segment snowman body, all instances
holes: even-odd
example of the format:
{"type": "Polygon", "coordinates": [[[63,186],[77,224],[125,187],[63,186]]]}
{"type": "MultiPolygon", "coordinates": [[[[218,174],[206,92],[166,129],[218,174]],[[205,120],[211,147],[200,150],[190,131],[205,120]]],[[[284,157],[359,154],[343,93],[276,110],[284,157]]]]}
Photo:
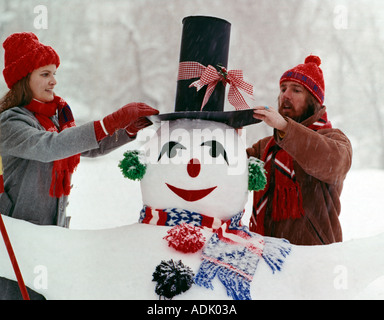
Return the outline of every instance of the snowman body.
{"type": "MultiPolygon", "coordinates": [[[[201,253],[182,253],[170,247],[164,239],[171,227],[142,224],[134,224],[111,229],[97,230],[75,230],[36,225],[4,216],[4,221],[19,263],[25,283],[28,287],[43,295],[47,300],[86,300],[90,299],[137,300],[158,300],[159,296],[155,292],[156,283],[152,281],[152,276],[157,265],[163,260],[180,260],[196,274],[201,264],[201,253]]],[[[277,292],[277,296],[272,293],[271,286],[285,286],[280,276],[278,281],[273,282],[274,276],[265,264],[260,263],[258,268],[257,281],[251,287],[251,294],[253,298],[263,298],[284,297],[283,292],[277,292]]],[[[219,300],[226,300],[231,298],[227,296],[225,289],[217,279],[213,281],[214,291],[195,285],[183,294],[177,295],[172,299],[219,300]]],[[[16,280],[3,243],[0,241],[0,277],[16,280]]],[[[294,290],[285,293],[285,297],[299,297],[294,290]]],[[[212,231],[202,230],[204,237],[208,240],[212,235],[212,231]]]]}
{"type": "MultiPolygon", "coordinates": [[[[4,216],[4,221],[21,269],[25,283],[29,287],[51,300],[92,299],[160,299],[155,292],[155,284],[152,280],[152,275],[157,265],[163,260],[182,260],[196,275],[202,262],[200,253],[182,253],[170,247],[164,239],[171,227],[145,224],[134,224],[111,229],[97,230],[73,230],[56,227],[40,226],[4,216]]],[[[281,271],[273,274],[265,262],[260,262],[250,287],[252,299],[352,299],[369,297],[370,291],[365,291],[369,284],[382,276],[384,257],[381,253],[384,245],[384,233],[378,236],[323,246],[294,246],[281,271]]],[[[175,296],[174,299],[211,300],[219,300],[230,299],[223,285],[216,278],[213,282],[213,290],[194,285],[185,293],[175,296]]],[[[0,277],[16,280],[4,244],[0,241],[0,277]]],[[[207,240],[214,234],[210,231],[202,230],[204,236],[207,240]]],[[[380,291],[372,296],[376,298],[383,298],[380,291]]],[[[371,292],[375,293],[375,286],[371,292]]]]}

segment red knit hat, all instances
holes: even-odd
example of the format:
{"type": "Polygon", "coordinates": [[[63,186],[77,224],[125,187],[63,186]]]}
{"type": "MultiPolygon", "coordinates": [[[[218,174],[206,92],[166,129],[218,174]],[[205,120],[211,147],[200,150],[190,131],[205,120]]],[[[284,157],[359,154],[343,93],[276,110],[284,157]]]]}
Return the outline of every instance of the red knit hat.
{"type": "Polygon", "coordinates": [[[323,105],[324,99],[325,87],[324,82],[323,73],[320,68],[321,60],[318,56],[310,55],[305,60],[304,64],[301,64],[285,72],[282,76],[280,80],[280,84],[285,81],[293,81],[297,82],[307,88],[318,101],[323,105]]]}
{"type": "Polygon", "coordinates": [[[3,46],[5,50],[4,59],[4,64],[5,66],[3,72],[4,78],[7,84],[8,88],[12,88],[14,84],[36,69],[48,65],[55,64],[57,68],[60,64],[60,60],[58,55],[52,47],[41,44],[36,36],[36,35],[31,32],[23,32],[21,33],[15,33],[11,35],[4,41],[3,46]]]}

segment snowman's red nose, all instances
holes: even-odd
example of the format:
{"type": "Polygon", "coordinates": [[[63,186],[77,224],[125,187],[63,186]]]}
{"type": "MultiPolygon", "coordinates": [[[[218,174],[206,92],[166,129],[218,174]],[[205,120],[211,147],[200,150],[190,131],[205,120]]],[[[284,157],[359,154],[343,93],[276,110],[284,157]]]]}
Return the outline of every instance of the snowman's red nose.
{"type": "Polygon", "coordinates": [[[195,158],[192,158],[189,162],[187,166],[187,171],[189,175],[193,178],[197,177],[199,174],[201,169],[201,165],[199,160],[195,158]]]}

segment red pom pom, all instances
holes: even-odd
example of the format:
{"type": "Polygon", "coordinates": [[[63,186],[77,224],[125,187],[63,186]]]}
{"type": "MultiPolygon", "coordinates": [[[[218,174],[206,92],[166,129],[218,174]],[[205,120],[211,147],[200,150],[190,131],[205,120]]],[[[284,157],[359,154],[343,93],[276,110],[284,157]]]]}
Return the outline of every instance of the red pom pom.
{"type": "Polygon", "coordinates": [[[312,55],[308,56],[305,60],[305,63],[314,63],[318,66],[320,66],[321,62],[321,59],[317,56],[312,55]]]}
{"type": "Polygon", "coordinates": [[[205,242],[205,238],[202,233],[200,229],[192,225],[185,223],[180,224],[174,227],[168,231],[168,235],[163,238],[168,241],[168,245],[179,251],[186,253],[194,253],[198,251],[203,247],[205,242]]]}

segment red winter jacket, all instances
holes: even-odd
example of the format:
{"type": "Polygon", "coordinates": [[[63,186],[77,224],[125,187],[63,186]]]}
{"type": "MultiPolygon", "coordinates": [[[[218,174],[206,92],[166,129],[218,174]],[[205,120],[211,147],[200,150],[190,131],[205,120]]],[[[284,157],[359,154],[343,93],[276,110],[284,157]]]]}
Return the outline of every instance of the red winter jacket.
{"type": "Polygon", "coordinates": [[[248,156],[253,156],[257,158],[261,158],[270,139],[274,138],[279,146],[290,154],[293,158],[296,177],[301,189],[305,214],[302,218],[279,221],[273,221],[270,212],[266,212],[264,221],[265,235],[289,240],[292,244],[305,245],[319,245],[342,241],[342,232],[339,220],[339,215],[341,210],[340,199],[344,180],[351,166],[352,158],[352,148],[349,139],[339,129],[323,129],[314,131],[306,127],[318,120],[325,112],[325,106],[319,112],[301,123],[288,119],[288,126],[284,137],[280,138],[275,129],[274,137],[266,137],[247,149],[248,156]]]}

